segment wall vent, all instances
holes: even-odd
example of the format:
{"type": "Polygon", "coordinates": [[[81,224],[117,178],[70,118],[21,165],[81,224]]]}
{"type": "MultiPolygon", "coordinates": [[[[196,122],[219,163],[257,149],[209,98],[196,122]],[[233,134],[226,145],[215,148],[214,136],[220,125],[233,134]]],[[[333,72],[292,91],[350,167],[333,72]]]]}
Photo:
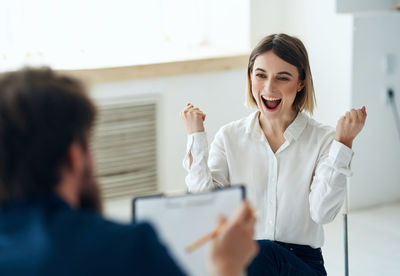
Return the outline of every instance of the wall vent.
{"type": "Polygon", "coordinates": [[[137,196],[155,193],[157,190],[157,141],[156,130],[157,126],[156,117],[156,101],[125,97],[117,99],[108,99],[97,100],[97,104],[99,113],[94,132],[93,144],[94,156],[96,168],[97,178],[100,183],[103,198],[111,198],[131,196],[137,196]]]}

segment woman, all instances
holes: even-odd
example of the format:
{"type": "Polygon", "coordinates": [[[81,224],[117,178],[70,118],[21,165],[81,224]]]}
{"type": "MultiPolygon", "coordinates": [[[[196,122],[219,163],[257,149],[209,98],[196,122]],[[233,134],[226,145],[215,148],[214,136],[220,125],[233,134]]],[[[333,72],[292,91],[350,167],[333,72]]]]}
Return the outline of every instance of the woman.
{"type": "Polygon", "coordinates": [[[351,149],[353,140],[364,126],[366,115],[365,107],[353,109],[340,118],[337,124],[336,131],[313,120],[306,113],[312,115],[315,102],[312,78],[306,49],[299,39],[283,34],[274,34],[263,39],[251,53],[248,66],[248,89],[246,97],[246,104],[251,107],[256,107],[257,111],[247,117],[223,126],[216,135],[209,152],[203,122],[206,116],[201,110],[190,104],[182,111],[181,116],[188,133],[187,154],[184,161],[184,166],[188,172],[186,180],[189,191],[194,192],[242,183],[246,185],[249,199],[257,208],[257,216],[256,237],[260,246],[260,252],[248,269],[248,275],[326,275],[321,250],[324,240],[322,225],[333,220],[342,206],[346,193],[346,176],[350,175],[349,167],[353,154],[351,149]]]}

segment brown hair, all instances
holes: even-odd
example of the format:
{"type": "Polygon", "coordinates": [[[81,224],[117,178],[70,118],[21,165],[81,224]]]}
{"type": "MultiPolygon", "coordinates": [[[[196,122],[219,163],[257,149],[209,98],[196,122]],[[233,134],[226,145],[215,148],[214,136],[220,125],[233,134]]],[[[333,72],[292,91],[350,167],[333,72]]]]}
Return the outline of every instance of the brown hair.
{"type": "Polygon", "coordinates": [[[247,81],[248,83],[246,95],[246,106],[251,107],[258,107],[252,94],[251,75],[256,58],[260,55],[271,50],[279,57],[285,61],[293,65],[297,68],[299,75],[299,80],[304,81],[304,86],[302,90],[297,93],[295,100],[293,104],[294,109],[298,112],[305,110],[312,115],[315,105],[315,99],[314,90],[308,55],[304,45],[298,38],[290,36],[286,34],[272,34],[262,39],[252,51],[249,58],[247,74],[247,81]]]}
{"type": "Polygon", "coordinates": [[[6,73],[0,77],[0,206],[9,201],[25,198],[32,195],[54,190],[60,179],[60,167],[66,161],[68,149],[73,141],[79,141],[85,150],[88,145],[89,134],[96,116],[96,109],[92,102],[87,95],[84,87],[78,80],[57,74],[48,68],[35,69],[31,68],[25,68],[19,71],[6,73]]]}

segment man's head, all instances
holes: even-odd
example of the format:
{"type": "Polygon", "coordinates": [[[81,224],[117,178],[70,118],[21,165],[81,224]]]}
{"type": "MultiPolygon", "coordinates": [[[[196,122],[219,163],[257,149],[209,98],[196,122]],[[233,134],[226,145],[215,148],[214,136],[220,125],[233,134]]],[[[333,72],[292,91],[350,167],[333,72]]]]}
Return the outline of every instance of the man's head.
{"type": "Polygon", "coordinates": [[[48,68],[36,69],[26,68],[16,72],[5,73],[0,78],[0,206],[8,202],[46,193],[57,191],[66,178],[70,180],[79,179],[74,185],[78,194],[78,206],[99,209],[97,186],[94,182],[91,154],[89,146],[90,134],[96,115],[96,108],[87,96],[84,86],[78,80],[57,74],[48,68]]]}

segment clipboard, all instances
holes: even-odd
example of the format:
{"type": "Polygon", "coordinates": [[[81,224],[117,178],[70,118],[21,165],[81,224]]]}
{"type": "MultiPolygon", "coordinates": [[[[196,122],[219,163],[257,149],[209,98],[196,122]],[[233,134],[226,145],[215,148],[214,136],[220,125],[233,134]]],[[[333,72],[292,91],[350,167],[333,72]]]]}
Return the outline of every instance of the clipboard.
{"type": "Polygon", "coordinates": [[[135,223],[144,222],[149,222],[155,227],[160,239],[167,247],[172,257],[176,260],[180,267],[190,275],[199,276],[208,275],[208,255],[210,242],[190,253],[186,252],[186,247],[202,236],[214,230],[217,225],[217,216],[221,214],[228,218],[241,204],[245,197],[245,187],[242,185],[237,185],[202,193],[168,196],[163,195],[138,197],[132,200],[132,218],[135,223]]]}

